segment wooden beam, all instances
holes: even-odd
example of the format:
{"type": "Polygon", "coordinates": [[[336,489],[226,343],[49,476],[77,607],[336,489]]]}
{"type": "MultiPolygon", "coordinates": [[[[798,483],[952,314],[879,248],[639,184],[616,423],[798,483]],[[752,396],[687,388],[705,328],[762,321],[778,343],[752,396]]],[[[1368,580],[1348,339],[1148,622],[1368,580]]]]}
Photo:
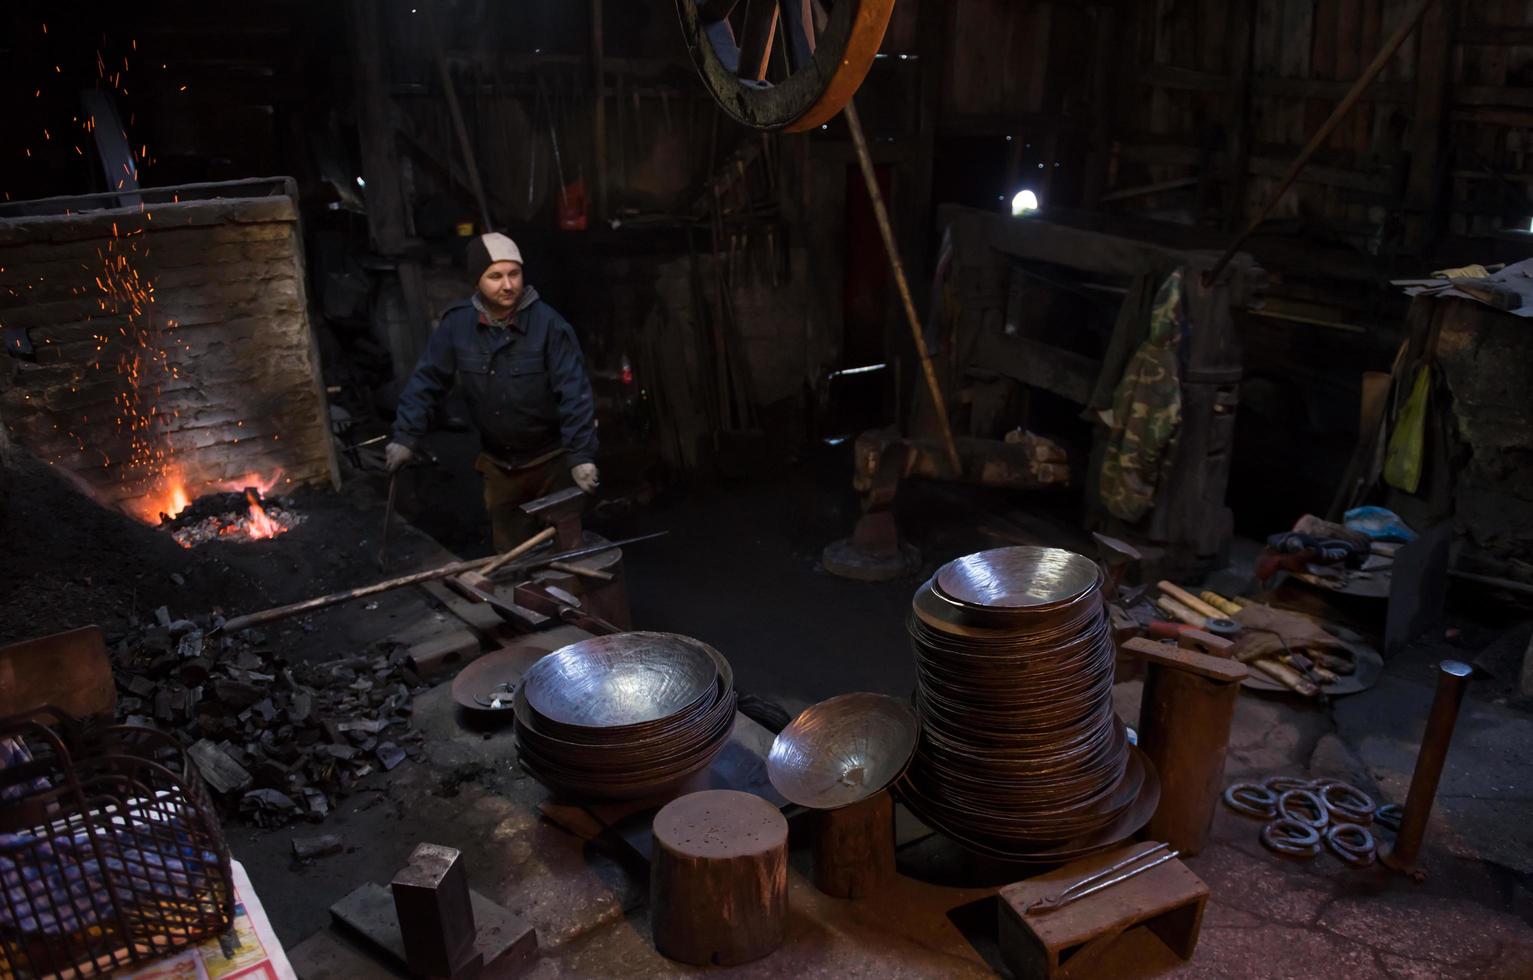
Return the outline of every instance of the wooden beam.
{"type": "Polygon", "coordinates": [[[591,63],[593,98],[593,141],[597,212],[597,220],[605,223],[608,213],[606,105],[604,96],[605,70],[604,37],[602,0],[590,0],[589,6],[591,23],[591,63]]]}
{"type": "Polygon", "coordinates": [[[1457,12],[1455,0],[1438,0],[1424,15],[1418,37],[1415,109],[1408,145],[1411,159],[1406,194],[1406,205],[1421,212],[1420,238],[1417,244],[1422,254],[1428,253],[1442,231],[1441,204],[1446,185],[1444,155],[1447,132],[1444,124],[1452,67],[1454,26],[1457,12]]]}
{"type": "Polygon", "coordinates": [[[1231,56],[1232,80],[1225,106],[1227,161],[1225,172],[1227,184],[1223,223],[1228,232],[1237,228],[1245,211],[1246,181],[1252,142],[1252,129],[1250,124],[1256,11],[1256,0],[1235,0],[1231,12],[1230,35],[1233,46],[1231,56]]]}
{"type": "Polygon", "coordinates": [[[394,126],[383,60],[383,38],[380,20],[384,7],[368,0],[351,0],[348,9],[353,45],[354,86],[358,135],[361,151],[368,224],[373,247],[383,255],[399,255],[409,239],[406,207],[396,161],[394,126]]]}

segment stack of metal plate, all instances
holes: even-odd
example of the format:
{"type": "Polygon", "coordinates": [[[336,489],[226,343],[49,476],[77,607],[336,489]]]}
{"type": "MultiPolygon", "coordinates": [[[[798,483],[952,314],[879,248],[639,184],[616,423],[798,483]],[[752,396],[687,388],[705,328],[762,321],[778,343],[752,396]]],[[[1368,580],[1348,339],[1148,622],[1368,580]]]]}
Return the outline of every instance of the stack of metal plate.
{"type": "Polygon", "coordinates": [[[1112,706],[1114,647],[1101,593],[1101,575],[1096,563],[1071,552],[1052,548],[1010,547],[978,553],[947,563],[917,591],[908,623],[918,664],[917,710],[922,736],[901,795],[920,817],[958,842],[992,856],[1023,861],[1056,861],[1085,853],[1129,836],[1147,821],[1160,794],[1153,768],[1130,744],[1112,706]]]}
{"type": "Polygon", "coordinates": [[[590,638],[546,655],[527,671],[515,695],[516,729],[522,766],[547,786],[576,796],[606,799],[635,799],[662,792],[707,766],[724,746],[733,730],[736,701],[732,671],[726,659],[709,645],[681,635],[651,632],[634,632],[590,638]]]}

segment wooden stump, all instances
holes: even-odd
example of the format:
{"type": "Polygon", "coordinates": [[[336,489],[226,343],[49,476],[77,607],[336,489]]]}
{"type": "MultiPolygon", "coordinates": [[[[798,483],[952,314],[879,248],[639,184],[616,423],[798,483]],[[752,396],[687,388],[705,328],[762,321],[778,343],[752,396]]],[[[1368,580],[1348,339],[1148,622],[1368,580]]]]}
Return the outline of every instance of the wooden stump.
{"type": "Polygon", "coordinates": [[[826,894],[842,898],[862,898],[886,886],[895,875],[895,840],[893,800],[886,789],[849,807],[815,812],[813,832],[813,873],[815,886],[826,894]]]}
{"type": "Polygon", "coordinates": [[[654,819],[651,892],[653,934],[657,950],[671,959],[697,965],[736,965],[764,957],[783,943],[787,908],[787,822],[775,806],[752,794],[729,790],[711,790],[684,796],[665,806],[654,819]]]}

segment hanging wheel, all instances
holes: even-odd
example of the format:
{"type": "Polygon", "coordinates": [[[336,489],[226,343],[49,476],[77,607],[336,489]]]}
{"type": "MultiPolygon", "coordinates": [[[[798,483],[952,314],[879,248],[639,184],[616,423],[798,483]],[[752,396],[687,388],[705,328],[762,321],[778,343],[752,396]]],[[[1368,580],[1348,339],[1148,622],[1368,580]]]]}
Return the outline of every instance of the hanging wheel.
{"type": "Polygon", "coordinates": [[[706,87],[727,114],[744,125],[763,130],[807,131],[829,120],[845,106],[860,85],[879,50],[895,0],[827,0],[823,6],[816,0],[675,0],[694,63],[706,87]]]}

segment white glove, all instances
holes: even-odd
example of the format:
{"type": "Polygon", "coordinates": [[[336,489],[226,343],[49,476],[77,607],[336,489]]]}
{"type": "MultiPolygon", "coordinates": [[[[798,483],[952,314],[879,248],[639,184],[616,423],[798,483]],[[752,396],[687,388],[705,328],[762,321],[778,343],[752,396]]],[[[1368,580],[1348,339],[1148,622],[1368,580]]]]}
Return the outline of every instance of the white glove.
{"type": "Polygon", "coordinates": [[[410,461],[415,455],[414,451],[405,445],[390,441],[385,448],[385,462],[387,471],[392,474],[410,461]]]}
{"type": "Polygon", "coordinates": [[[580,490],[588,494],[594,493],[598,489],[600,482],[598,470],[594,463],[582,463],[573,467],[570,472],[573,480],[580,490]]]}

